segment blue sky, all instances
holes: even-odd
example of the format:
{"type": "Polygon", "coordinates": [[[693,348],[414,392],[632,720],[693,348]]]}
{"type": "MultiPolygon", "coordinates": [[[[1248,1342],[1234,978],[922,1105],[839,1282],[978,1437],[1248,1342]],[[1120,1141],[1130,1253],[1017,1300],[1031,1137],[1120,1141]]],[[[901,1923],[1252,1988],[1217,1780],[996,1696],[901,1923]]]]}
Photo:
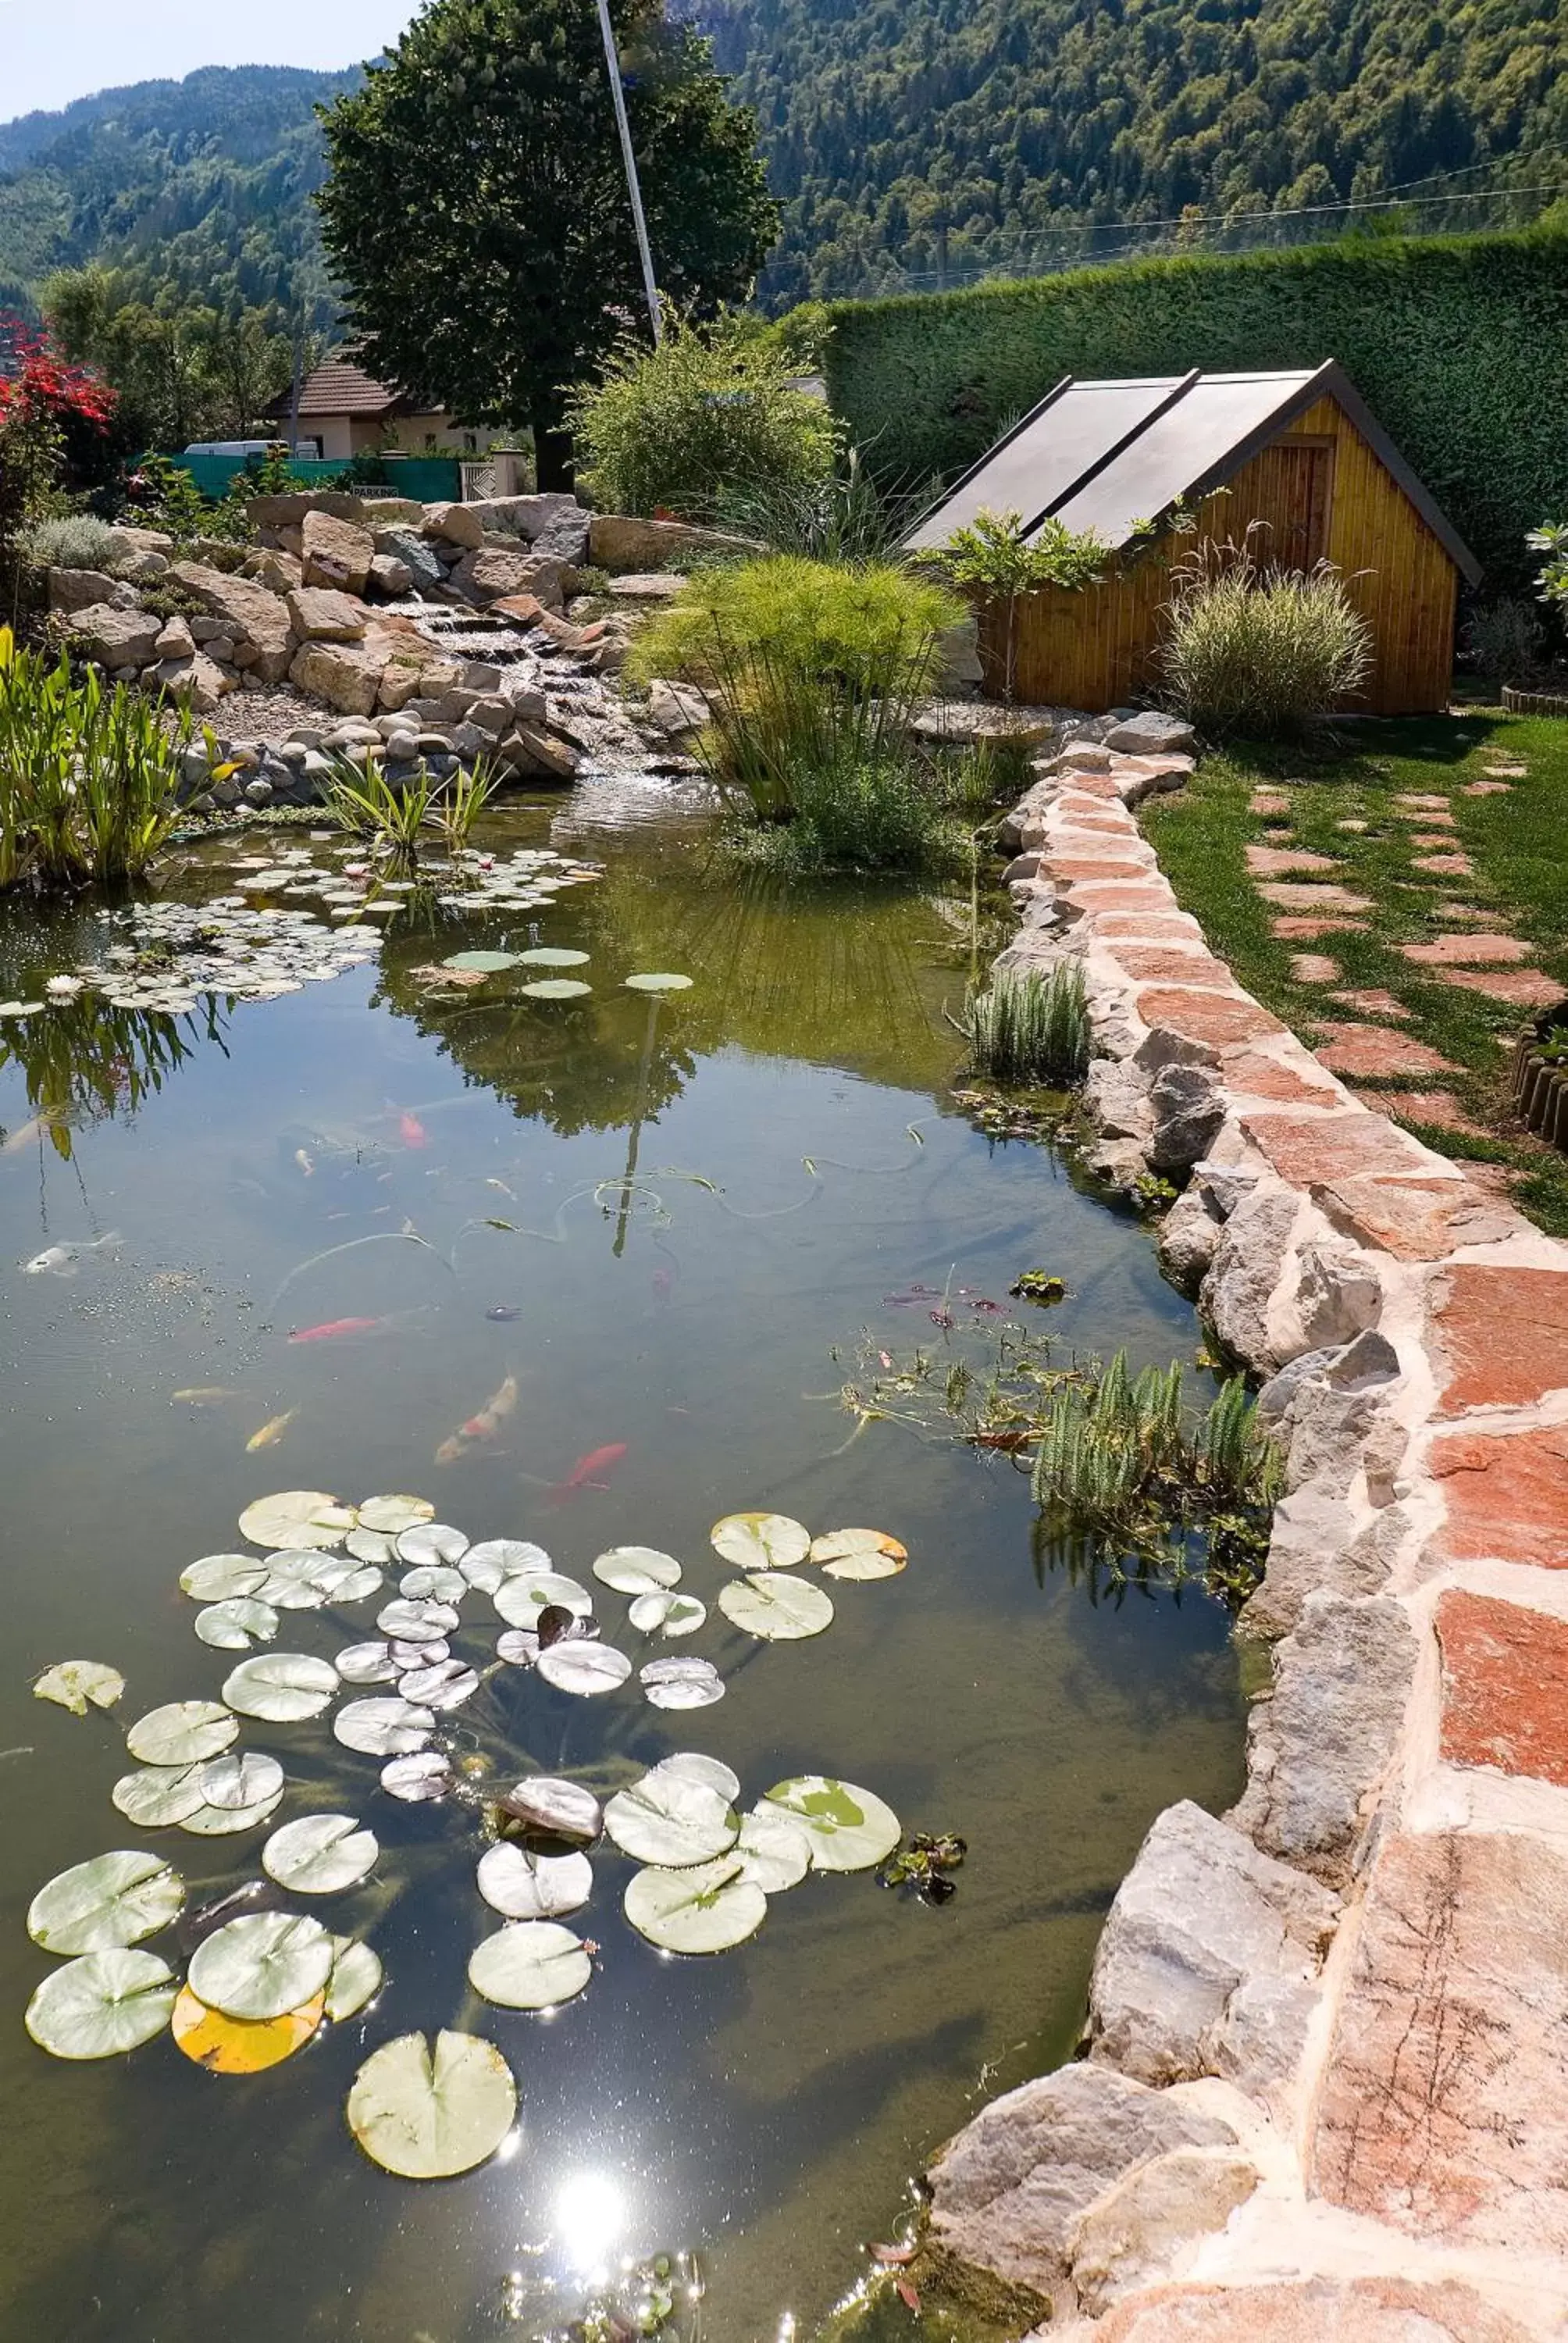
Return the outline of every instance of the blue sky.
{"type": "Polygon", "coordinates": [[[130,7],[116,0],[0,0],[0,121],[40,108],[55,108],[98,89],[159,77],[178,77],[201,65],[259,63],[335,69],[375,53],[400,31],[414,11],[409,0],[269,0],[264,8],[214,7],[211,0],[140,0],[130,7]]]}

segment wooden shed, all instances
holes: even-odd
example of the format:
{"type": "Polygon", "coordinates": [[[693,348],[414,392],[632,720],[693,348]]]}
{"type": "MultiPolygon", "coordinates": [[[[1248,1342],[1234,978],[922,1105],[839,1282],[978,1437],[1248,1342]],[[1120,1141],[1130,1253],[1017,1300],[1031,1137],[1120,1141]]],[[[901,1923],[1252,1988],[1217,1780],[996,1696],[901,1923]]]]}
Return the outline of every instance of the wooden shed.
{"type": "MultiPolygon", "coordinates": [[[[1199,536],[1241,542],[1251,523],[1266,524],[1253,546],[1260,558],[1304,570],[1324,558],[1335,565],[1374,632],[1375,670],[1358,705],[1370,713],[1400,714],[1442,709],[1450,696],[1458,585],[1479,581],[1480,566],[1335,362],[1305,371],[1091,381],[1066,377],[963,476],[906,541],[910,551],[934,550],[982,511],[1020,514],[1030,535],[1052,518],[1119,550],[1138,539],[1141,549],[1108,563],[1103,583],[1081,591],[1051,588],[1028,598],[1018,611],[1016,696],[1021,701],[1103,711],[1148,689],[1172,565],[1196,540],[1167,534],[1151,544],[1146,531],[1180,503],[1195,514],[1199,536]]],[[[1000,623],[987,620],[980,634],[987,679],[1001,676],[1000,623]]]]}

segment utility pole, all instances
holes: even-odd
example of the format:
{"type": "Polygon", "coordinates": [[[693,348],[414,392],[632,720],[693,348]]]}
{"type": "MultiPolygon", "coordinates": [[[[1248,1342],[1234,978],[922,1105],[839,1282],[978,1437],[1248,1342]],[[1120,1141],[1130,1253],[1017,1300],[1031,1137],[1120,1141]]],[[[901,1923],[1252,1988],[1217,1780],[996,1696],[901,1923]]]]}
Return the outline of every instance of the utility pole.
{"type": "Polygon", "coordinates": [[[597,1],[612,97],[623,156],[654,344],[657,348],[662,341],[660,308],[652,256],[626,106],[618,52],[608,0],[597,1]]]}
{"type": "Polygon", "coordinates": [[[302,387],[305,339],[305,322],[303,302],[297,315],[294,342],[294,357],[291,385],[289,435],[289,453],[297,458],[299,415],[302,387]]]}

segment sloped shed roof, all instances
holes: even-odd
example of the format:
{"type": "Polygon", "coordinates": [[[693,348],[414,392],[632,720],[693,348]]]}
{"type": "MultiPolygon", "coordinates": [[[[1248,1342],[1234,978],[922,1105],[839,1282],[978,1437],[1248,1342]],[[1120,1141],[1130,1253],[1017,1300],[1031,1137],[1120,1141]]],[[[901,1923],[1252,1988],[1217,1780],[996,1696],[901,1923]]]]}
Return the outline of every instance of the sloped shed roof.
{"type": "Polygon", "coordinates": [[[1332,396],[1467,578],[1475,583],[1481,568],[1335,361],[1313,369],[1087,381],[1066,377],[965,474],[905,541],[910,550],[934,550],[983,510],[1020,513],[1030,538],[1051,517],[1079,533],[1092,530],[1113,548],[1126,543],[1140,524],[1160,518],[1180,498],[1194,498],[1218,487],[1321,397],[1332,396]]]}

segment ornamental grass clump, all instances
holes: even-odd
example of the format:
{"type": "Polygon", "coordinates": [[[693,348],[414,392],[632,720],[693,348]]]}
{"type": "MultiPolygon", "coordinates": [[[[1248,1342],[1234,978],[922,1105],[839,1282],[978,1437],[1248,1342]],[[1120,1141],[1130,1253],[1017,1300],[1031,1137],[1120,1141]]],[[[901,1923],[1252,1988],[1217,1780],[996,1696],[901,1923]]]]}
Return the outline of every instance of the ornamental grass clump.
{"type": "Polygon", "coordinates": [[[1077,962],[1062,960],[1044,974],[1036,970],[997,971],[989,986],[971,997],[964,1022],[975,1067],[1000,1080],[1016,1082],[1069,1082],[1082,1075],[1088,1062],[1090,1028],[1083,972],[1077,962]]]}
{"type": "Polygon", "coordinates": [[[80,513],[42,519],[25,531],[20,543],[25,558],[36,568],[57,568],[104,571],[125,553],[127,541],[112,525],[91,514],[80,513]]]}
{"type": "Polygon", "coordinates": [[[117,884],[142,875],[166,840],[177,820],[177,785],[192,725],[187,712],[171,710],[122,684],[108,689],[92,669],[77,682],[64,654],[54,663],[36,653],[15,650],[9,632],[0,628],[0,889],[29,880],[42,889],[61,889],[95,882],[117,884]]]}
{"type": "Polygon", "coordinates": [[[1327,561],[1302,574],[1257,561],[1250,535],[1246,545],[1206,541],[1173,568],[1165,636],[1154,657],[1172,705],[1210,737],[1273,738],[1298,735],[1355,699],[1372,673],[1373,651],[1372,629],[1352,603],[1342,574],[1327,561]]]}

